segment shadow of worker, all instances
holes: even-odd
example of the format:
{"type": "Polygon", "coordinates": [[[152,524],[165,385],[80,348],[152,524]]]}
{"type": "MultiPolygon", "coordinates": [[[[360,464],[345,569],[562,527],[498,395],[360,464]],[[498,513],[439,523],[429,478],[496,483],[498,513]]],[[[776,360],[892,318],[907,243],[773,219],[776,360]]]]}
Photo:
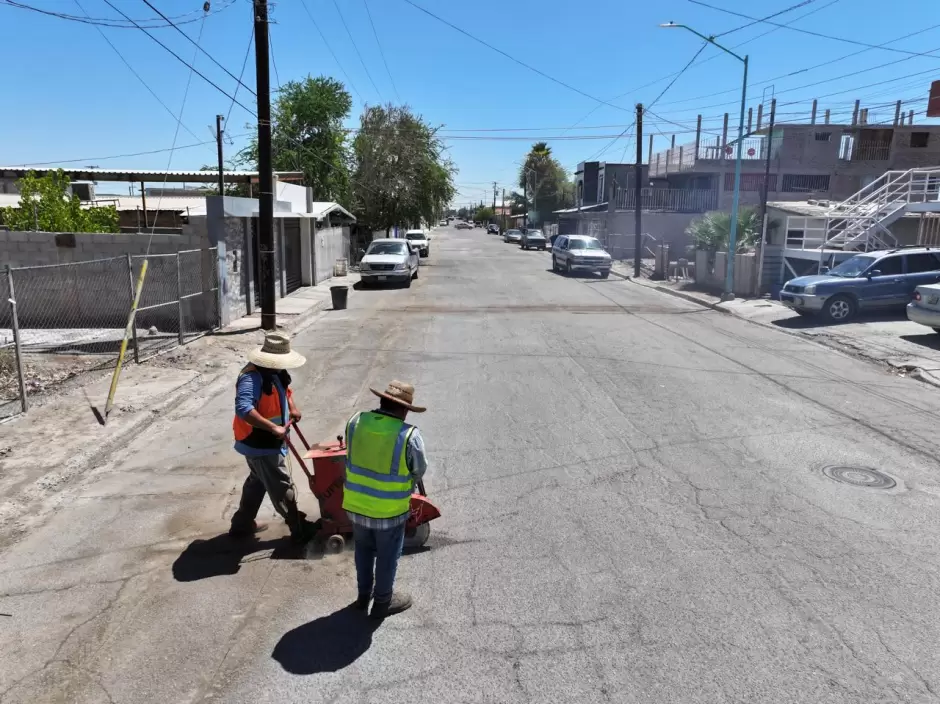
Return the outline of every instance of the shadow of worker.
{"type": "Polygon", "coordinates": [[[272,548],[277,549],[284,541],[277,539],[264,541],[256,540],[235,540],[226,533],[208,539],[196,539],[189,544],[173,563],[172,572],[175,580],[181,582],[189,582],[218,576],[233,575],[239,571],[243,560],[251,554],[272,548]]]}
{"type": "Polygon", "coordinates": [[[352,604],[340,610],[297,627],[283,635],[274,648],[271,656],[288,672],[299,675],[307,675],[324,672],[336,672],[350,665],[368,650],[372,643],[372,635],[382,622],[368,618],[364,612],[356,610],[352,604]]]}

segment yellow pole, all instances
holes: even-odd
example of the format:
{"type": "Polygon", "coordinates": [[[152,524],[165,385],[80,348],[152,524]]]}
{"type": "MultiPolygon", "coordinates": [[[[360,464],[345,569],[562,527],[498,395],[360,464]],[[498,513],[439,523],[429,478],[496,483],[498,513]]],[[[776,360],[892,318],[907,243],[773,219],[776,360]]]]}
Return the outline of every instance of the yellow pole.
{"type": "Polygon", "coordinates": [[[144,259],[137,281],[134,295],[118,358],[116,367],[113,374],[105,409],[104,417],[105,423],[113,406],[114,397],[116,392],[120,374],[127,348],[128,340],[134,329],[136,313],[140,298],[143,284],[148,266],[148,260],[144,259]]]}

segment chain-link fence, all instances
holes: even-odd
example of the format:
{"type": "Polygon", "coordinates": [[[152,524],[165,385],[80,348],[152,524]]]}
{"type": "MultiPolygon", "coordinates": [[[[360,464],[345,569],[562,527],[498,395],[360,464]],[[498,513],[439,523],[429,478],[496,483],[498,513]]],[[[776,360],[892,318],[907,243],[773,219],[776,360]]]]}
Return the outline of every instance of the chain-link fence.
{"type": "Polygon", "coordinates": [[[217,250],[213,248],[166,255],[128,256],[65,264],[5,269],[0,278],[0,419],[27,409],[25,400],[85,371],[114,367],[121,346],[137,280],[144,259],[150,259],[126,359],[144,361],[165,350],[187,342],[218,326],[219,314],[217,250]]]}

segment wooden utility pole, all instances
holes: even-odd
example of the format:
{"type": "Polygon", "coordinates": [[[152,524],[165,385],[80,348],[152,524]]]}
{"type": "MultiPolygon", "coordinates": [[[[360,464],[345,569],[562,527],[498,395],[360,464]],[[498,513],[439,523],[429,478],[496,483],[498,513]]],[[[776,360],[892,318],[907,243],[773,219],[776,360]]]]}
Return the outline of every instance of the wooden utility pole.
{"type": "Polygon", "coordinates": [[[276,329],[274,226],[273,218],[274,206],[272,159],[269,58],[268,0],[254,0],[254,20],[258,130],[259,206],[258,229],[261,311],[261,326],[263,330],[271,331],[276,329]]]}
{"type": "Polygon", "coordinates": [[[643,132],[642,130],[643,104],[636,104],[636,152],[635,175],[635,237],[634,278],[640,278],[642,249],[642,217],[641,213],[642,209],[642,143],[643,132]]]}

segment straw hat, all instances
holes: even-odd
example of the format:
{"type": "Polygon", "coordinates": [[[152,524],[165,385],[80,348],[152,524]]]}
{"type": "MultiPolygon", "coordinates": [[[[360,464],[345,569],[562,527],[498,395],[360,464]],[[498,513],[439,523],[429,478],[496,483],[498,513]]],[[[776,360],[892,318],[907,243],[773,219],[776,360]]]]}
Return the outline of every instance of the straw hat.
{"type": "Polygon", "coordinates": [[[398,404],[413,412],[420,413],[426,412],[427,408],[413,405],[414,395],[414,386],[410,384],[396,380],[392,380],[385,391],[381,392],[371,387],[370,391],[377,396],[388,400],[398,404]]]}
{"type": "Polygon", "coordinates": [[[305,357],[291,349],[289,336],[280,332],[270,332],[265,335],[265,340],[262,347],[251,351],[248,355],[248,360],[256,366],[269,369],[284,370],[298,368],[306,363],[305,357]]]}

